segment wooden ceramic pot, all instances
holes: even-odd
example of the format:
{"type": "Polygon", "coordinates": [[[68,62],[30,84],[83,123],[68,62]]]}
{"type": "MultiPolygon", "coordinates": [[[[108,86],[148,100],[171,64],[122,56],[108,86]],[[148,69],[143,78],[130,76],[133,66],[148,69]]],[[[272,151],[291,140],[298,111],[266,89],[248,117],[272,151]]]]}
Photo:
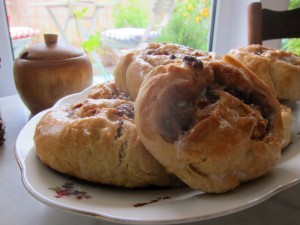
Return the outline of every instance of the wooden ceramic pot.
{"type": "Polygon", "coordinates": [[[57,35],[51,34],[45,34],[45,43],[33,45],[29,48],[22,51],[19,57],[15,60],[13,69],[16,88],[21,98],[32,114],[35,114],[54,105],[56,101],[65,96],[74,93],[79,92],[91,85],[93,77],[91,61],[84,52],[74,47],[57,42],[57,35]]]}

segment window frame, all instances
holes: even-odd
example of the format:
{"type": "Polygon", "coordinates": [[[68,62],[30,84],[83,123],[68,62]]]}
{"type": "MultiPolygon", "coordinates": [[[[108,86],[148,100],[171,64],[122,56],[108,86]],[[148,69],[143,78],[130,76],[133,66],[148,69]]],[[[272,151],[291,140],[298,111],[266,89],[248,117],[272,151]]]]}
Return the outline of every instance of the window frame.
{"type": "MultiPolygon", "coordinates": [[[[230,49],[240,46],[245,46],[248,44],[247,29],[247,7],[250,3],[255,2],[260,2],[257,0],[216,0],[216,12],[214,22],[214,30],[212,42],[212,46],[211,50],[218,53],[222,55],[226,54],[230,49]]],[[[262,4],[262,7],[267,8],[274,10],[284,10],[288,9],[289,0],[282,0],[278,1],[270,0],[261,0],[262,4]]],[[[263,42],[263,45],[270,47],[279,48],[281,47],[281,40],[269,40],[263,42]]]]}
{"type": "Polygon", "coordinates": [[[1,60],[0,65],[0,97],[2,97],[16,94],[17,93],[14,82],[13,73],[13,60],[14,60],[13,56],[12,45],[10,37],[6,10],[5,3],[6,2],[2,1],[0,3],[0,25],[1,29],[0,36],[0,56],[1,60]]]}
{"type": "MultiPolygon", "coordinates": [[[[230,49],[239,46],[243,46],[247,45],[247,5],[252,2],[257,2],[257,0],[213,0],[212,11],[212,15],[215,15],[212,20],[213,24],[211,24],[211,31],[208,46],[209,44],[209,51],[212,51],[222,55],[226,54],[230,49]]],[[[13,55],[6,13],[5,1],[1,1],[0,10],[0,26],[4,32],[0,32],[0,55],[1,59],[0,78],[0,97],[16,94],[17,93],[14,82],[13,75],[13,55]]],[[[275,0],[261,0],[263,7],[267,7],[276,10],[283,10],[288,8],[289,0],[273,1],[275,0]]],[[[263,44],[270,47],[280,48],[281,44],[280,40],[265,41],[263,44]]]]}

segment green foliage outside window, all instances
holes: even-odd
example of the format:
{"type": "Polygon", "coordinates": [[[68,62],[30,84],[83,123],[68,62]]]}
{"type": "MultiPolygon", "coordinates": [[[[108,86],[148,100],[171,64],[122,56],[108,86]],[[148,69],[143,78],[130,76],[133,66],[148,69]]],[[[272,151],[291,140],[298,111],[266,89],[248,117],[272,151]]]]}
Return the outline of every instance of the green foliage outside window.
{"type": "MultiPolygon", "coordinates": [[[[176,43],[203,50],[207,50],[208,46],[208,39],[210,23],[210,18],[211,0],[177,0],[175,8],[168,24],[163,30],[159,38],[154,41],[163,42],[176,43]]],[[[149,9],[146,9],[147,6],[143,5],[141,0],[128,0],[126,4],[120,2],[115,4],[113,12],[114,25],[116,28],[125,27],[146,27],[149,21],[149,9]]]]}
{"type": "Polygon", "coordinates": [[[167,42],[176,43],[188,46],[197,49],[204,50],[208,50],[208,43],[210,23],[211,11],[210,13],[211,5],[211,0],[177,0],[176,6],[168,24],[162,31],[161,36],[156,41],[163,42],[167,42]]]}
{"type": "Polygon", "coordinates": [[[145,8],[146,6],[142,4],[144,2],[137,0],[127,0],[126,4],[119,2],[114,5],[113,11],[114,27],[118,28],[125,27],[131,27],[142,28],[147,26],[149,18],[149,12],[150,11],[145,8]]]}
{"type": "MultiPolygon", "coordinates": [[[[96,34],[92,34],[86,39],[88,40],[82,40],[82,47],[85,52],[91,52],[98,48],[100,46],[101,40],[100,34],[98,31],[96,34]]],[[[68,2],[69,8],[70,8],[75,19],[80,20],[82,20],[87,14],[89,10],[89,7],[87,6],[79,7],[75,7],[74,3],[78,3],[80,1],[78,0],[68,0],[68,2]]],[[[77,22],[76,25],[76,30],[79,36],[80,36],[79,28],[77,26],[77,22]]]]}
{"type": "Polygon", "coordinates": [[[300,0],[290,0],[289,7],[289,9],[299,8],[300,6],[300,0]]]}

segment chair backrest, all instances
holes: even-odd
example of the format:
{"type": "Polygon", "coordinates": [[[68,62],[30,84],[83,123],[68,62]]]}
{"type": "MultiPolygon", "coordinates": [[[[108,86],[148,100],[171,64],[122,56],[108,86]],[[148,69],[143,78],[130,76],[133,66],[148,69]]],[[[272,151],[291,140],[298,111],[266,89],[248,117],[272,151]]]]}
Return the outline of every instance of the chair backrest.
{"type": "Polygon", "coordinates": [[[262,41],[266,40],[286,38],[300,38],[300,7],[292,10],[280,11],[275,11],[263,8],[261,2],[253,2],[248,7],[248,44],[262,44],[262,41]]]}
{"type": "Polygon", "coordinates": [[[177,0],[157,0],[153,3],[152,14],[150,20],[148,24],[147,28],[146,28],[142,38],[141,37],[140,43],[142,43],[146,41],[150,33],[154,28],[158,31],[160,32],[161,29],[166,26],[170,18],[175,7],[176,1],[177,0]]]}

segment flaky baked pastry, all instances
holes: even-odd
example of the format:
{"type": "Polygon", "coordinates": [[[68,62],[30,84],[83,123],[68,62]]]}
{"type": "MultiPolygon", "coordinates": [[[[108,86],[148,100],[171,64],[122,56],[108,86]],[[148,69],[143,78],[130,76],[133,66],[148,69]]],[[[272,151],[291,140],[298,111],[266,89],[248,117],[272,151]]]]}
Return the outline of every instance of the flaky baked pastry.
{"type": "Polygon", "coordinates": [[[146,43],[141,45],[137,48],[132,51],[121,57],[114,71],[114,76],[117,87],[122,91],[127,94],[134,99],[136,98],[139,88],[145,77],[149,76],[151,70],[158,66],[165,65],[178,61],[182,61],[183,57],[188,55],[193,56],[205,61],[217,57],[216,54],[211,53],[193,49],[188,47],[176,44],[166,43],[146,43]]]}
{"type": "Polygon", "coordinates": [[[251,70],[266,83],[278,99],[288,100],[292,101],[296,101],[300,100],[300,57],[292,53],[281,50],[266,47],[259,45],[248,45],[250,46],[240,47],[231,50],[228,54],[235,58],[251,70]]]}
{"type": "Polygon", "coordinates": [[[152,156],[145,148],[139,139],[134,121],[134,103],[126,98],[126,96],[117,89],[113,83],[106,83],[101,85],[94,87],[88,99],[74,104],[55,108],[52,109],[43,116],[36,127],[34,138],[36,153],[42,162],[55,170],[65,174],[89,181],[98,183],[131,188],[134,187],[143,187],[151,185],[164,186],[172,186],[181,183],[175,176],[168,173],[152,156]]]}
{"type": "Polygon", "coordinates": [[[285,105],[281,104],[280,106],[281,110],[281,114],[283,123],[284,133],[284,140],[282,144],[282,149],[286,148],[291,142],[292,138],[292,131],[293,127],[292,127],[294,119],[291,108],[285,105]]]}
{"type": "Polygon", "coordinates": [[[94,86],[88,96],[88,98],[97,99],[118,99],[132,101],[132,99],[127,95],[123,92],[118,89],[114,81],[109,81],[111,82],[107,82],[99,84],[94,86]]]}
{"type": "Polygon", "coordinates": [[[184,57],[183,61],[158,67],[153,70],[150,78],[144,81],[136,99],[135,109],[136,123],[139,135],[144,145],[159,162],[169,171],[173,173],[192,188],[207,192],[220,193],[234,189],[241,183],[257,178],[267,173],[280,159],[283,139],[283,127],[281,118],[279,102],[264,83],[251,72],[231,57],[225,55],[224,60],[214,60],[204,64],[199,60],[193,57],[184,57]]]}

